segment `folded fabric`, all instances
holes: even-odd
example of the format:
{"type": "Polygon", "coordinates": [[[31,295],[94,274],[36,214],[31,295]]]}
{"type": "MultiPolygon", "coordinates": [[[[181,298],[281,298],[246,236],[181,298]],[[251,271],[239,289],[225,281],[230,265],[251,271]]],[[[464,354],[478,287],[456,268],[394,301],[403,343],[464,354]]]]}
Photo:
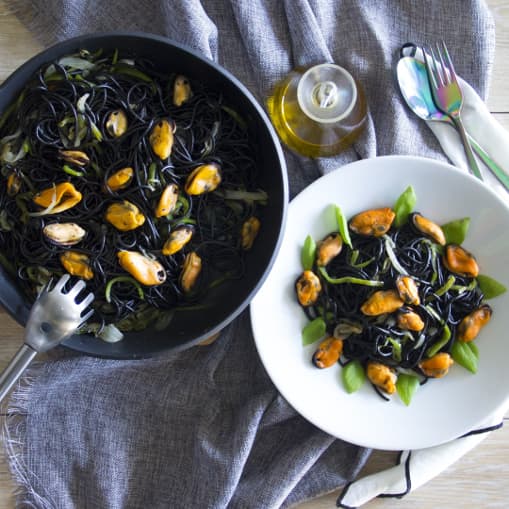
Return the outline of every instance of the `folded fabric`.
{"type": "Polygon", "coordinates": [[[491,416],[478,428],[465,436],[439,446],[419,450],[402,452],[399,459],[398,465],[383,471],[362,478],[346,486],[337,501],[337,506],[347,509],[359,507],[376,497],[394,497],[399,498],[415,490],[438,475],[483,441],[489,433],[501,427],[503,418],[507,409],[491,416]]]}
{"type": "MultiPolygon", "coordinates": [[[[114,361],[65,355],[33,367],[12,398],[6,427],[11,469],[18,487],[18,505],[42,508],[143,508],[148,507],[267,508],[286,507],[338,488],[355,478],[370,452],[329,436],[302,419],[279,395],[264,370],[254,348],[247,313],[242,314],[211,346],[194,348],[170,357],[140,361],[114,361]]],[[[446,159],[432,134],[406,111],[392,78],[400,44],[410,40],[441,40],[446,33],[449,49],[457,55],[456,68],[465,70],[464,77],[484,97],[494,48],[494,24],[486,7],[481,0],[463,0],[410,2],[403,0],[283,0],[177,0],[173,2],[48,0],[4,1],[43,45],[88,32],[119,30],[147,31],[167,36],[198,51],[229,69],[263,104],[275,83],[294,67],[333,61],[348,69],[365,87],[370,113],[367,129],[355,146],[334,158],[310,160],[285,152],[292,196],[325,172],[336,170],[349,161],[386,154],[411,154],[446,159]]]]}

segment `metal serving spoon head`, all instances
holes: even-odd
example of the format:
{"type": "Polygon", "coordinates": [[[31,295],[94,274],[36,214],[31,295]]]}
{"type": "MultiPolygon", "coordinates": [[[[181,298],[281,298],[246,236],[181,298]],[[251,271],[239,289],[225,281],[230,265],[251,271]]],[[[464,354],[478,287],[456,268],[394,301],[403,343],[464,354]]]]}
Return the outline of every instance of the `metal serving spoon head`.
{"type": "Polygon", "coordinates": [[[433,100],[425,64],[413,57],[407,56],[399,60],[396,71],[398,84],[403,97],[411,110],[422,119],[450,122],[449,118],[437,108],[433,100]]]}

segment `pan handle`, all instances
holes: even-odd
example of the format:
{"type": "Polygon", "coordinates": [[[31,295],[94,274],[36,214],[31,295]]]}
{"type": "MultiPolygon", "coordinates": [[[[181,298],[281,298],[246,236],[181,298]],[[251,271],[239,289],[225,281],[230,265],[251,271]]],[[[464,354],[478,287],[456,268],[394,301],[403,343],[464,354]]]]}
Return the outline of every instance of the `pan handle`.
{"type": "Polygon", "coordinates": [[[0,376],[0,402],[4,399],[21,375],[36,355],[37,353],[34,349],[27,345],[23,344],[0,376]]]}

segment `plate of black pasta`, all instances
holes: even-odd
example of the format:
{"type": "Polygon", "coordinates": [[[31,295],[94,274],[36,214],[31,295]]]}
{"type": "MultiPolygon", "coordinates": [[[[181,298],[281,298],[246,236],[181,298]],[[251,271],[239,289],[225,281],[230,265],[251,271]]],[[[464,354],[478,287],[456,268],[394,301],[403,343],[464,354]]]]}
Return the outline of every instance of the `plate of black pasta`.
{"type": "Polygon", "coordinates": [[[509,303],[506,289],[509,283],[509,242],[505,234],[509,220],[508,205],[482,182],[449,165],[420,157],[386,156],[350,164],[317,180],[292,201],[282,249],[269,276],[251,306],[251,319],[258,352],[275,385],[292,406],[314,424],[334,436],[363,446],[392,450],[435,446],[467,433],[492,413],[505,409],[509,400],[509,374],[505,361],[509,352],[503,310],[509,303]]]}
{"type": "Polygon", "coordinates": [[[93,317],[64,345],[85,353],[118,358],[136,358],[188,347],[216,334],[246,307],[272,265],[281,238],[287,199],[286,173],[280,145],[267,117],[246,88],[226,70],[198,54],[163,37],[132,33],[86,35],[50,47],[19,68],[0,88],[0,302],[23,325],[32,301],[44,286],[64,273],[83,280],[95,295],[93,317]]]}

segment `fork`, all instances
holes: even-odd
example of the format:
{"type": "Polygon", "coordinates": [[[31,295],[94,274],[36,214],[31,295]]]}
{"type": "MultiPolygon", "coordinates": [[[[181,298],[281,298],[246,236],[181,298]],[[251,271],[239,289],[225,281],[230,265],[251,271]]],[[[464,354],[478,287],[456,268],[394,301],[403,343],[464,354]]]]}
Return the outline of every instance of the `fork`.
{"type": "Polygon", "coordinates": [[[49,290],[51,282],[42,290],[31,309],[25,329],[24,342],[7,367],[0,376],[0,402],[6,396],[14,384],[36,355],[49,350],[71,335],[93,314],[93,310],[85,311],[94,299],[94,295],[89,293],[77,302],[77,298],[86,285],[83,280],[79,280],[69,291],[65,292],[65,286],[71,277],[67,274],[59,279],[53,289],[49,290]]]}
{"type": "Polygon", "coordinates": [[[438,44],[437,49],[438,59],[432,48],[423,48],[424,59],[429,78],[432,93],[435,104],[438,108],[452,119],[459,132],[465,151],[471,173],[481,180],[483,179],[476,160],[461,118],[461,111],[463,103],[463,96],[457,78],[455,70],[445,43],[442,40],[442,50],[438,44]]]}

